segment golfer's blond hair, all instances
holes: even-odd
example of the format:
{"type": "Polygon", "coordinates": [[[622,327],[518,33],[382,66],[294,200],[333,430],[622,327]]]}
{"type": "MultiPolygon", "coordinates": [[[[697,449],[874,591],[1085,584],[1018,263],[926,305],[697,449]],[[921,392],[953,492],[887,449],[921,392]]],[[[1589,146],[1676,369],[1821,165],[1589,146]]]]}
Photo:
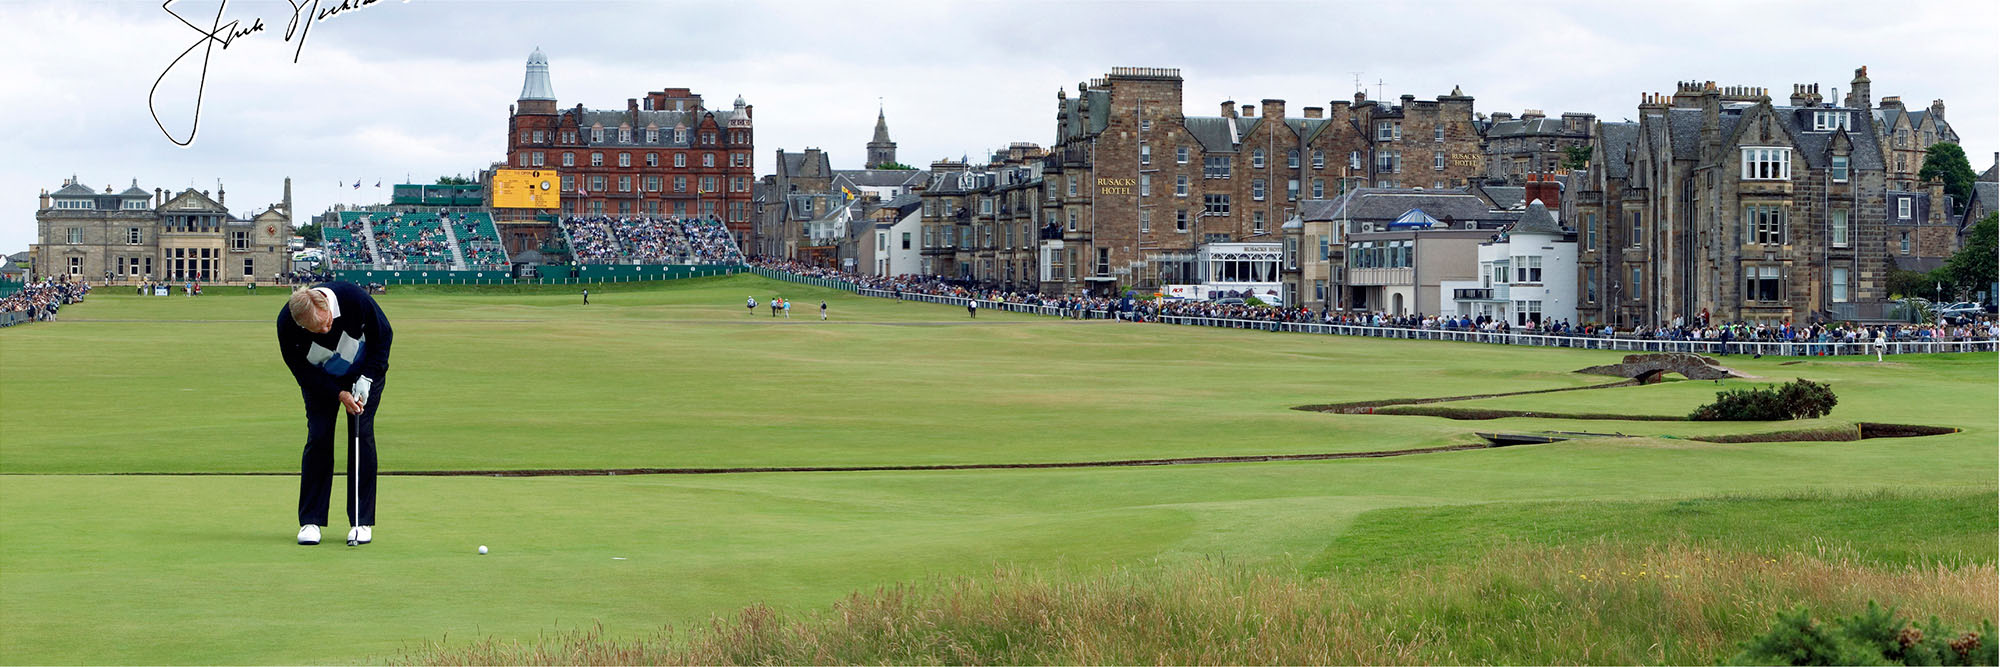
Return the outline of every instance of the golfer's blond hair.
{"type": "Polygon", "coordinates": [[[309,286],[296,289],[290,295],[287,308],[294,322],[303,327],[316,311],[326,309],[326,295],[309,286]]]}

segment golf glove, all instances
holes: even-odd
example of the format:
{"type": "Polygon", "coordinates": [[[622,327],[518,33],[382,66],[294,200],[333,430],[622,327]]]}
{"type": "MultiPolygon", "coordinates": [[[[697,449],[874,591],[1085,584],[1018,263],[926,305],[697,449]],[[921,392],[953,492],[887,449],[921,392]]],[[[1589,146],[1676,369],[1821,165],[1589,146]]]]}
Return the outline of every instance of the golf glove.
{"type": "Polygon", "coordinates": [[[363,406],[367,406],[372,388],[372,380],[366,376],[362,376],[356,380],[350,392],[357,402],[363,406]]]}

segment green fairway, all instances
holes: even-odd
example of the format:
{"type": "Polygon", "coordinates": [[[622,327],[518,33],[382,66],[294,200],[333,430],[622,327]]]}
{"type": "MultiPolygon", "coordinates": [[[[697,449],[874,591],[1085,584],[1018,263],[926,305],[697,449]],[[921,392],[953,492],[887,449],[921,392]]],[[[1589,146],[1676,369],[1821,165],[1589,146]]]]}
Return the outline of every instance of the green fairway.
{"type": "Polygon", "coordinates": [[[573,286],[524,289],[398,288],[379,299],[397,334],[379,425],[385,471],[570,470],[1038,463],[1393,450],[1479,442],[1474,430],[1620,432],[1649,436],[1374,459],[1063,469],[535,477],[384,477],[376,545],[340,547],[339,502],[326,545],[291,545],[303,419],[297,388],[276,355],[274,322],[285,292],[148,299],[106,290],[62,311],[62,320],[0,330],[0,493],[0,661],[7,663],[301,663],[378,661],[426,643],[518,638],[601,623],[608,634],[628,638],[761,603],[806,610],[882,586],[1017,567],[1059,578],[1214,560],[1306,578],[1435,566],[1517,543],[1558,546],[1602,538],[1766,552],[1834,544],[1879,565],[1994,563],[1996,355],[1791,360],[1732,357],[1722,362],[1763,379],[1568,391],[1443,405],[1680,416],[1724,388],[1804,378],[1832,383],[1841,403],[1826,419],[1784,424],[1506,419],[1484,421],[1294,411],[1298,405],[1584,387],[1614,380],[1568,372],[1617,360],[1621,353],[1076,321],[876,299],[744,275],[655,284],[594,285],[588,307],[573,286]],[[1869,421],[1958,427],[1954,435],[1832,443],[1710,444],[1660,436],[1763,432],[1869,421]],[[742,305],[751,296],[795,300],[790,321],[742,305]]]}

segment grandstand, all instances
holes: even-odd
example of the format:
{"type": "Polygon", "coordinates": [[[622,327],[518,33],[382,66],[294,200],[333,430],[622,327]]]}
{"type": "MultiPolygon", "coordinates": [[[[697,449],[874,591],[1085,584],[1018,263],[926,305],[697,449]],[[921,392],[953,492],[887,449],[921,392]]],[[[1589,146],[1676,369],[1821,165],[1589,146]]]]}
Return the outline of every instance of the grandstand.
{"type": "Polygon", "coordinates": [[[490,214],[482,211],[444,215],[446,229],[454,238],[464,264],[459,270],[476,269],[507,268],[510,259],[502,243],[496,226],[490,214]]]}
{"type": "Polygon", "coordinates": [[[340,212],[338,226],[324,230],[323,234],[333,267],[393,270],[411,269],[462,270],[473,268],[502,268],[508,261],[490,214],[483,212],[444,213],[410,212],[340,212]]]}
{"type": "Polygon", "coordinates": [[[745,259],[726,226],[715,220],[658,218],[615,218],[600,216],[562,218],[559,225],[576,261],[585,264],[741,264],[745,259]]]}

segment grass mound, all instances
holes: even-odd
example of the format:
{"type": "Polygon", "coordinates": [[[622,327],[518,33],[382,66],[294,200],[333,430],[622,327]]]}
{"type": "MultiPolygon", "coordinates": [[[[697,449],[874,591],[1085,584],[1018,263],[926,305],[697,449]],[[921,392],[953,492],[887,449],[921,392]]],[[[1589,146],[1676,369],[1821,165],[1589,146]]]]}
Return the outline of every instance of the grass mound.
{"type": "Polygon", "coordinates": [[[1995,494],[1986,490],[1962,493],[1803,494],[1623,503],[1546,503],[1384,510],[1368,514],[1328,549],[1346,559],[1320,559],[1304,571],[1258,569],[1218,559],[1132,568],[1072,579],[1000,567],[981,577],[942,578],[852,594],[830,606],[801,612],[754,605],[701,627],[620,639],[595,629],[536,638],[426,645],[396,658],[408,664],[1224,664],[1714,663],[1728,658],[1784,612],[1842,613],[1879,601],[1910,615],[1968,628],[1995,617],[2000,578],[1990,537],[1995,494]]]}
{"type": "Polygon", "coordinates": [[[1841,551],[1799,552],[1773,557],[1683,545],[1637,548],[1604,544],[1578,547],[1514,546],[1472,560],[1393,574],[1362,573],[1318,579],[1251,571],[1218,563],[1121,572],[1080,580],[1058,580],[1001,569],[984,578],[957,578],[857,593],[823,610],[791,614],[758,605],[686,633],[671,629],[625,642],[591,631],[546,636],[533,641],[488,641],[462,647],[428,646],[404,655],[398,662],[433,665],[484,664],[624,665],[628,664],[1222,664],[1711,663],[1731,655],[1777,613],[1795,608],[1844,610],[1887,599],[1912,614],[1932,615],[1963,625],[1992,617],[1999,576],[1993,565],[1876,567],[1841,551]]]}

